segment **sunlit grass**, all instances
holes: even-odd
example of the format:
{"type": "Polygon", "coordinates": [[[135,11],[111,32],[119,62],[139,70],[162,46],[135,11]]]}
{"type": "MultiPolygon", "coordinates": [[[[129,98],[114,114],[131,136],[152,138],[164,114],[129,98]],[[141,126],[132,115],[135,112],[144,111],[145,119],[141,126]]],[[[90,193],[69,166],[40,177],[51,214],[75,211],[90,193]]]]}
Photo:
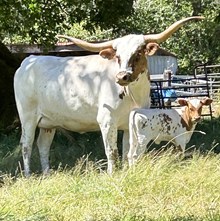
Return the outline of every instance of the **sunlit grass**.
{"type": "Polygon", "coordinates": [[[210,154],[203,156],[196,153],[190,159],[184,159],[167,151],[156,155],[150,153],[131,169],[126,168],[118,170],[111,176],[105,173],[99,163],[94,164],[86,159],[79,162],[73,169],[53,172],[49,177],[36,176],[26,179],[21,176],[15,180],[5,175],[2,186],[0,189],[0,220],[64,220],[96,220],[132,221],[147,220],[193,220],[197,221],[220,220],[220,171],[219,156],[210,154]]]}

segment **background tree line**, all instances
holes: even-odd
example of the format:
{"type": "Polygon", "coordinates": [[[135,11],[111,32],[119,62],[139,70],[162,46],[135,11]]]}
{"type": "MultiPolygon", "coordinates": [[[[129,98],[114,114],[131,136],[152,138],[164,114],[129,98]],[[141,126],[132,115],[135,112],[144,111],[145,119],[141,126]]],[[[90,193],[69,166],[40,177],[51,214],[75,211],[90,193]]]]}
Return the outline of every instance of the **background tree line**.
{"type": "Polygon", "coordinates": [[[42,44],[46,46],[53,44],[58,40],[54,37],[58,33],[63,33],[88,40],[98,40],[115,38],[127,34],[134,33],[138,34],[159,33],[175,21],[185,17],[196,15],[203,15],[206,19],[201,22],[193,22],[185,26],[181,29],[165,42],[161,46],[177,54],[181,73],[190,73],[196,64],[206,62],[213,64],[220,63],[220,0],[133,0],[80,0],[8,0],[0,0],[0,43],[0,84],[0,127],[4,128],[13,122],[16,112],[13,94],[13,76],[15,71],[21,62],[16,58],[5,48],[4,44],[15,43],[33,43],[42,44]]]}

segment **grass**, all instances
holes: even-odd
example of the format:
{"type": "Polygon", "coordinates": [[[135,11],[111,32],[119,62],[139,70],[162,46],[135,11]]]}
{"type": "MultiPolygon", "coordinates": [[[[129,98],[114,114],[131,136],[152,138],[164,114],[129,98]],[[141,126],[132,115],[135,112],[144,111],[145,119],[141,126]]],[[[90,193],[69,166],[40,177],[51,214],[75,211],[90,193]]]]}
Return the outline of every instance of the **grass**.
{"type": "Polygon", "coordinates": [[[102,166],[98,163],[94,164],[86,158],[77,163],[77,165],[70,170],[55,171],[48,177],[36,176],[26,179],[20,176],[14,180],[8,175],[4,176],[3,183],[0,189],[0,220],[33,221],[31,220],[60,221],[74,220],[81,221],[101,221],[105,220],[118,221],[140,221],[144,220],[155,221],[179,221],[200,221],[220,220],[220,196],[219,192],[220,180],[220,175],[219,156],[214,154],[201,155],[195,152],[191,158],[183,160],[180,156],[172,154],[168,151],[154,155],[153,152],[149,153],[134,167],[130,169],[126,168],[118,170],[111,176],[107,175],[101,168],[102,166]]]}
{"type": "MultiPolygon", "coordinates": [[[[119,169],[111,176],[106,174],[105,165],[101,159],[105,159],[104,149],[100,133],[88,133],[81,135],[74,133],[63,134],[58,132],[51,147],[50,160],[52,171],[50,177],[43,177],[39,175],[40,169],[38,152],[35,145],[33,149],[32,160],[32,166],[33,176],[26,180],[19,171],[22,166],[21,151],[18,145],[20,137],[20,131],[18,130],[9,135],[0,134],[0,220],[9,221],[73,221],[158,221],[220,221],[220,195],[219,191],[220,183],[220,154],[220,118],[216,117],[212,120],[207,119],[198,124],[196,129],[207,134],[194,133],[191,140],[187,146],[192,154],[190,158],[184,159],[168,150],[161,152],[156,151],[157,147],[152,145],[147,154],[135,167],[119,169]]],[[[119,142],[122,136],[119,132],[119,142]]]]}

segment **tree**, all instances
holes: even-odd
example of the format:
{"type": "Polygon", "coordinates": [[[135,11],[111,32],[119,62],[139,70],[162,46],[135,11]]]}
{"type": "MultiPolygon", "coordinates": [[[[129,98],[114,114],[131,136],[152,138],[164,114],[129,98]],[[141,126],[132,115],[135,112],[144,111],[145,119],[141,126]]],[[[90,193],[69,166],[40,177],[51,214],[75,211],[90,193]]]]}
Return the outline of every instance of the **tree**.
{"type": "Polygon", "coordinates": [[[17,0],[2,0],[0,3],[0,21],[1,38],[5,37],[5,35],[11,36],[12,35],[19,35],[24,38],[29,37],[32,42],[41,43],[47,43],[55,40],[54,36],[58,33],[62,33],[66,30],[71,28],[74,23],[79,23],[84,20],[84,26],[87,30],[94,31],[97,26],[104,28],[119,28],[121,23],[126,17],[132,13],[133,7],[133,0],[104,0],[106,1],[98,0],[80,0],[82,1],[74,0],[25,0],[21,1],[17,0]]]}
{"type": "Polygon", "coordinates": [[[175,21],[185,17],[197,15],[201,15],[205,17],[204,21],[194,22],[194,21],[186,25],[165,42],[161,46],[177,54],[180,70],[183,74],[190,73],[195,65],[199,63],[208,62],[211,64],[220,63],[220,46],[219,42],[220,30],[220,2],[217,0],[216,1],[210,0],[202,1],[204,0],[175,0],[177,1],[169,0],[138,0],[134,6],[134,16],[130,18],[127,24],[127,32],[144,33],[157,33],[162,31],[175,21]]]}

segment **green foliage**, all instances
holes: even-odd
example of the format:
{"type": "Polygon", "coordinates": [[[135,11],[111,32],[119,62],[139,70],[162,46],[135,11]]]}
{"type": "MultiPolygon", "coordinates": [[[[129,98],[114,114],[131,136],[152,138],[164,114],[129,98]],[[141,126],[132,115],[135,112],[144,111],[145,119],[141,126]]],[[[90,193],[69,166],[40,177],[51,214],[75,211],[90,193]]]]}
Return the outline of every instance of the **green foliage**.
{"type": "Polygon", "coordinates": [[[129,19],[127,29],[128,32],[144,33],[159,33],[174,22],[182,18],[194,15],[201,15],[205,17],[204,21],[194,22],[186,24],[165,42],[161,44],[161,46],[177,54],[181,74],[185,74],[192,73],[192,69],[197,65],[208,61],[211,64],[216,64],[220,62],[220,48],[219,44],[220,10],[219,11],[220,4],[218,1],[206,0],[208,1],[194,0],[183,0],[179,1],[163,0],[139,0],[135,5],[134,16],[129,19]]]}
{"type": "Polygon", "coordinates": [[[29,37],[33,41],[37,43],[46,41],[53,38],[56,34],[58,32],[63,28],[67,27],[65,20],[66,14],[63,12],[61,2],[63,1],[59,1],[46,0],[48,1],[40,0],[41,1],[35,0],[26,0],[24,1],[10,0],[8,1],[1,1],[0,6],[0,13],[1,21],[0,25],[1,29],[5,34],[10,35],[15,33],[23,37],[29,37]]]}
{"type": "Polygon", "coordinates": [[[21,1],[15,0],[3,1],[0,2],[0,25],[1,35],[13,40],[13,35],[22,37],[32,42],[45,44],[52,41],[53,43],[56,39],[54,37],[57,33],[61,33],[71,28],[72,24],[84,21],[84,27],[90,31],[94,31],[96,27],[100,26],[101,28],[118,27],[121,21],[129,15],[132,10],[133,0],[126,1],[108,0],[104,1],[98,0],[93,1],[91,0],[76,1],[64,0],[27,0],[21,1]]]}
{"type": "Polygon", "coordinates": [[[83,0],[79,1],[73,0],[26,0],[22,1],[14,0],[2,0],[0,3],[0,37],[7,42],[16,41],[41,43],[46,44],[56,42],[55,34],[60,33],[74,34],[73,36],[89,40],[106,39],[117,37],[131,33],[139,33],[143,34],[152,33],[159,33],[174,22],[184,17],[195,15],[203,15],[205,20],[184,25],[182,29],[178,31],[169,39],[161,45],[163,47],[177,54],[179,61],[180,71],[182,74],[191,73],[194,66],[199,63],[208,62],[212,64],[220,63],[220,46],[219,42],[220,30],[220,4],[218,0],[174,0],[140,0],[136,1],[132,0],[125,1],[111,0],[83,0]]]}

